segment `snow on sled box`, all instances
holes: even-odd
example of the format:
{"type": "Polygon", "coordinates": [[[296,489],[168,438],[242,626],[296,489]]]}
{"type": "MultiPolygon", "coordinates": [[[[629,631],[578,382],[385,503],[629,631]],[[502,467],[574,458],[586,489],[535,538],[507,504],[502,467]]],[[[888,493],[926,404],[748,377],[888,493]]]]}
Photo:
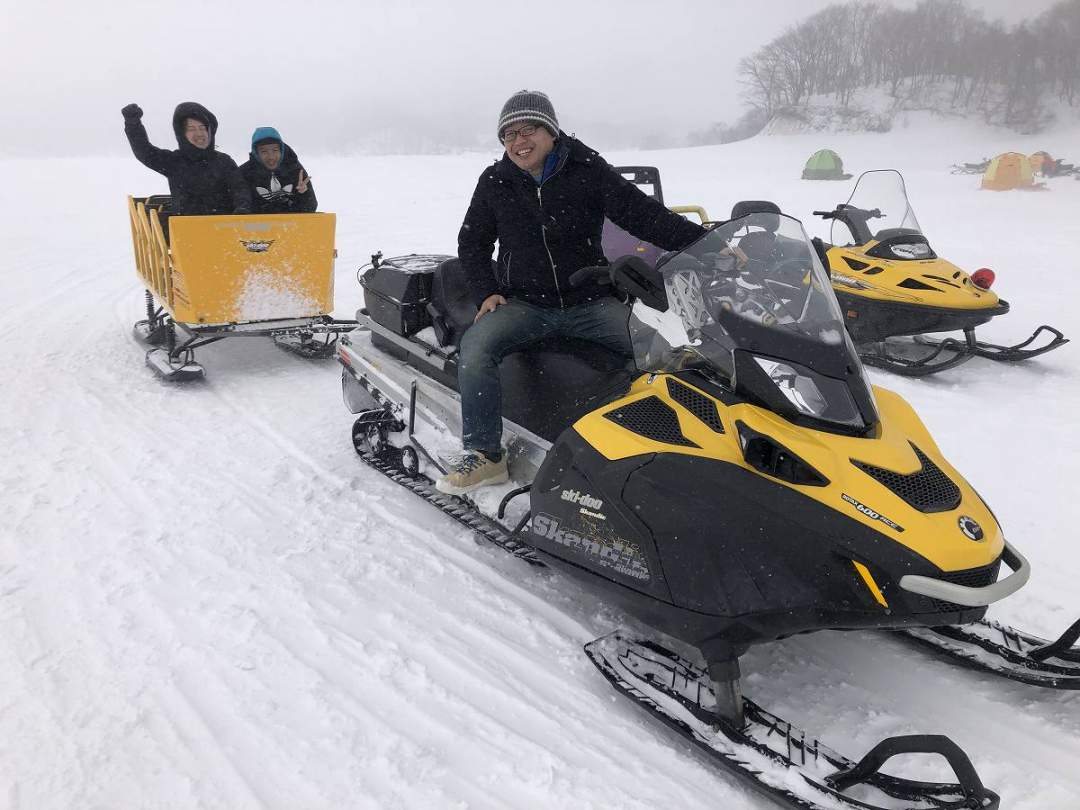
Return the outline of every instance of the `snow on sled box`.
{"type": "Polygon", "coordinates": [[[169,216],[166,229],[153,200],[129,199],[137,267],[142,280],[176,322],[188,324],[220,324],[315,317],[329,314],[333,308],[335,214],[325,213],[254,215],[169,216]]]}

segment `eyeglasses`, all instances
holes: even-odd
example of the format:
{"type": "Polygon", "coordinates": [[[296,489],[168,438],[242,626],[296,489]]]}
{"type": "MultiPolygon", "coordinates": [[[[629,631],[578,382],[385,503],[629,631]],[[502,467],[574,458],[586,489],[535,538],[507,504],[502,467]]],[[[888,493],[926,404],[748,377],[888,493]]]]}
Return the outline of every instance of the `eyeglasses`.
{"type": "Polygon", "coordinates": [[[508,129],[504,130],[501,136],[501,141],[505,144],[509,144],[514,142],[518,136],[527,137],[532,135],[539,129],[538,125],[528,124],[516,130],[512,129],[508,129]]]}

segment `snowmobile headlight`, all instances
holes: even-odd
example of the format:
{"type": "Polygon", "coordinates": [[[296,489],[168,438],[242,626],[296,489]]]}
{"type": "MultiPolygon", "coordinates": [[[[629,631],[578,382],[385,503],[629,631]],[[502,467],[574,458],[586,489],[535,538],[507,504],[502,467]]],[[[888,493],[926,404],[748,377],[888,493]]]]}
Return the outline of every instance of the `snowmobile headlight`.
{"type": "Polygon", "coordinates": [[[889,246],[890,251],[898,258],[909,260],[921,259],[929,257],[931,253],[929,245],[925,243],[903,243],[889,246]]]}
{"type": "Polygon", "coordinates": [[[754,360],[788,401],[803,415],[817,419],[862,428],[864,421],[847,386],[841,381],[819,376],[810,370],[799,365],[754,355],[754,360]]]}

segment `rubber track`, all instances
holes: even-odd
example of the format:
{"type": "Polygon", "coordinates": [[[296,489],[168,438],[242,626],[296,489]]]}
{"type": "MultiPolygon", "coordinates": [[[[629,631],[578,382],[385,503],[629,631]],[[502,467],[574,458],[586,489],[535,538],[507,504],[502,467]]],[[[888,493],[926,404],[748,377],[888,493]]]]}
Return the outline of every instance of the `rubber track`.
{"type": "Polygon", "coordinates": [[[473,503],[465,499],[439,492],[430,478],[421,474],[409,475],[391,461],[382,459],[370,452],[357,452],[362,461],[388,478],[413,492],[457,521],[508,553],[538,567],[545,567],[544,563],[532,548],[510,536],[510,532],[501,524],[481,513],[473,503]]]}

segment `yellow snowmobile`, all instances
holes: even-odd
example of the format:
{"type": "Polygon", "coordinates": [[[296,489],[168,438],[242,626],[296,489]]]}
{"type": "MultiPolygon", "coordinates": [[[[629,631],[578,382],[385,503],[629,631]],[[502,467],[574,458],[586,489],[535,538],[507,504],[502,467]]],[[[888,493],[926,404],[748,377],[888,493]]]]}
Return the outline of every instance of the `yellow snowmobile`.
{"type": "Polygon", "coordinates": [[[849,200],[830,211],[816,211],[812,213],[833,222],[828,257],[833,287],[843,312],[845,324],[866,364],[908,376],[922,376],[959,365],[974,356],[1012,362],[1030,359],[1068,343],[1060,331],[1048,325],[1041,325],[1026,341],[1009,347],[976,340],[974,328],[1010,311],[1008,303],[991,290],[995,275],[986,267],[970,274],[936,254],[923,233],[908,200],[902,175],[893,170],[878,170],[862,173],[849,200]],[[936,341],[923,337],[928,333],[963,331],[963,339],[949,337],[936,341]],[[1050,336],[1050,341],[1035,346],[1043,332],[1050,336]],[[883,220],[881,228],[871,229],[872,220],[883,220]],[[891,340],[912,335],[912,341],[891,340]]]}
{"type": "Polygon", "coordinates": [[[512,481],[465,499],[442,494],[433,485],[442,447],[457,448],[461,433],[456,341],[475,318],[460,264],[454,257],[375,257],[362,278],[367,306],[356,315],[362,328],[338,341],[344,400],[353,414],[352,444],[363,461],[506,550],[536,566],[552,566],[660,632],[700,651],[700,661],[689,660],[652,637],[635,639],[620,631],[586,644],[587,655],[614,686],[759,789],[802,810],[997,808],[960,749],[945,737],[889,738],[856,763],[741,695],[739,657],[754,645],[820,629],[886,629],[915,636],[942,654],[1016,680],[1059,689],[1080,689],[1080,621],[1053,644],[983,619],[987,606],[1014,593],[1028,578],[1030,565],[1005,538],[990,508],[943,456],[914,410],[899,395],[871,387],[848,334],[821,259],[800,223],[769,203],[744,203],[685,250],[660,257],[655,269],[639,256],[624,256],[609,267],[583,268],[570,277],[575,285],[611,284],[625,298],[634,365],[602,348],[539,343],[507,356],[501,366],[504,431],[512,481]],[[893,754],[916,751],[940,753],[955,767],[958,784],[930,784],[884,776],[877,769],[893,754]]]}

